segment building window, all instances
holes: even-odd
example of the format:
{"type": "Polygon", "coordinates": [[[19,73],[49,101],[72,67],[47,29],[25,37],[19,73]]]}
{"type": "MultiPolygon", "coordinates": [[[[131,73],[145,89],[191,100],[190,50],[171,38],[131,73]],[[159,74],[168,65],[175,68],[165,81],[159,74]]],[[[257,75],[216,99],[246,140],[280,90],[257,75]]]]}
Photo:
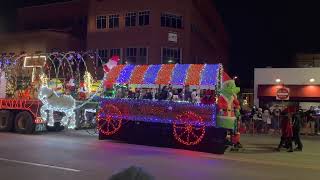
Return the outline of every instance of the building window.
{"type": "Polygon", "coordinates": [[[143,48],[139,48],[139,54],[136,64],[148,64],[148,48],[142,47],[143,48]]]}
{"type": "Polygon", "coordinates": [[[106,16],[97,16],[96,21],[96,28],[99,29],[105,29],[106,27],[106,16]]]}
{"type": "Polygon", "coordinates": [[[127,48],[126,51],[126,63],[131,64],[147,64],[147,48],[143,47],[141,48],[127,48]]]}
{"type": "Polygon", "coordinates": [[[126,63],[131,64],[135,64],[137,60],[137,48],[127,48],[126,51],[126,63]]]}
{"type": "Polygon", "coordinates": [[[149,25],[150,11],[141,11],[143,12],[139,12],[139,25],[142,26],[149,25]]]}
{"type": "Polygon", "coordinates": [[[181,29],[182,27],[182,16],[172,15],[173,14],[162,13],[161,16],[161,26],[164,27],[176,28],[181,29]]]}
{"type": "Polygon", "coordinates": [[[172,64],[181,63],[181,52],[180,48],[162,48],[162,63],[165,64],[172,64]]]}
{"type": "Polygon", "coordinates": [[[143,57],[147,57],[147,48],[139,48],[139,56],[143,57]]]}
{"type": "Polygon", "coordinates": [[[109,18],[109,28],[119,28],[119,15],[110,15],[109,18]]]}
{"type": "Polygon", "coordinates": [[[108,58],[108,50],[106,49],[99,49],[98,52],[99,57],[104,61],[106,61],[108,58]]]}
{"type": "Polygon", "coordinates": [[[199,33],[200,32],[198,28],[195,24],[191,24],[191,32],[199,33]]]}
{"type": "Polygon", "coordinates": [[[114,56],[118,56],[121,57],[121,49],[110,49],[110,57],[114,56]]]}
{"type": "Polygon", "coordinates": [[[134,13],[127,13],[125,19],[125,26],[128,27],[136,26],[136,23],[137,13],[133,12],[134,13]]]}

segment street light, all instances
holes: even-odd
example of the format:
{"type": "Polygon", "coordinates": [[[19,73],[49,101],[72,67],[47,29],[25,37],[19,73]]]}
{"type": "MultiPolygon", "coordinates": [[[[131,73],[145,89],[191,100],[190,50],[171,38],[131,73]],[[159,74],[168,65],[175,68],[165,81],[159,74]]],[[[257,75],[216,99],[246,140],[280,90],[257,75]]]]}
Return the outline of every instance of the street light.
{"type": "Polygon", "coordinates": [[[312,78],[310,79],[309,80],[310,84],[311,83],[315,82],[315,80],[316,79],[312,78]]]}
{"type": "Polygon", "coordinates": [[[280,83],[281,81],[282,80],[278,78],[274,81],[277,83],[280,83]]]}

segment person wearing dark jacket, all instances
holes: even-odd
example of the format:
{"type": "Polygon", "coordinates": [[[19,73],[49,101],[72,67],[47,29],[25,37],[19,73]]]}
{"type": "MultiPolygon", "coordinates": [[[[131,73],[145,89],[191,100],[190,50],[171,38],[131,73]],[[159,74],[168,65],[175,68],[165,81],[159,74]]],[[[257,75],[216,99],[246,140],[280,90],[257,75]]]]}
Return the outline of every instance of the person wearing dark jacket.
{"type": "Polygon", "coordinates": [[[288,152],[293,152],[292,141],[293,134],[291,121],[289,117],[287,112],[282,112],[281,115],[281,130],[282,134],[280,142],[277,149],[275,150],[280,151],[281,147],[285,146],[288,150],[288,152]]]}
{"type": "Polygon", "coordinates": [[[304,111],[300,110],[298,112],[294,114],[292,119],[293,131],[293,141],[294,141],[296,146],[295,151],[302,151],[303,145],[300,138],[300,130],[302,126],[303,112],[304,111]]]}
{"type": "Polygon", "coordinates": [[[165,86],[161,89],[163,90],[160,92],[159,100],[166,100],[168,97],[168,90],[167,86],[165,86]]]}

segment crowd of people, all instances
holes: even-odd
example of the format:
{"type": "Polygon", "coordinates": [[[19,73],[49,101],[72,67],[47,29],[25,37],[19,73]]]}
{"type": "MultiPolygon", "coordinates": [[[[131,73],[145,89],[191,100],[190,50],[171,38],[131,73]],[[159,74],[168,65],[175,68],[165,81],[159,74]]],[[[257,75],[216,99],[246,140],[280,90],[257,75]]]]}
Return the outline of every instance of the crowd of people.
{"type": "Polygon", "coordinates": [[[276,133],[281,134],[281,140],[277,149],[279,151],[282,147],[287,148],[290,153],[294,150],[301,151],[303,147],[300,137],[301,134],[309,135],[313,136],[315,135],[319,135],[320,131],[320,106],[317,107],[313,106],[306,110],[303,110],[301,107],[297,108],[285,108],[278,106],[273,107],[272,109],[267,106],[263,108],[259,108],[254,106],[250,112],[242,112],[241,127],[242,132],[247,133],[276,133]],[[293,148],[292,142],[294,142],[297,148],[293,148]]]}
{"type": "MultiPolygon", "coordinates": [[[[267,105],[263,108],[257,108],[255,105],[250,112],[242,112],[242,128],[245,132],[260,133],[280,133],[281,127],[281,113],[289,110],[286,108],[280,108],[279,106],[275,106],[272,110],[267,105]]],[[[290,111],[290,114],[294,114],[299,112],[301,119],[301,125],[300,123],[302,129],[301,133],[309,135],[317,135],[320,131],[320,121],[319,123],[320,115],[320,106],[318,107],[311,106],[308,110],[304,110],[300,107],[290,111]]]]}
{"type": "Polygon", "coordinates": [[[214,104],[215,102],[215,94],[213,90],[208,90],[192,89],[188,86],[186,86],[182,88],[174,88],[170,85],[168,86],[164,86],[161,88],[131,88],[125,87],[117,88],[115,96],[117,98],[143,99],[152,100],[159,100],[178,101],[182,101],[195,103],[210,104],[214,104]]]}

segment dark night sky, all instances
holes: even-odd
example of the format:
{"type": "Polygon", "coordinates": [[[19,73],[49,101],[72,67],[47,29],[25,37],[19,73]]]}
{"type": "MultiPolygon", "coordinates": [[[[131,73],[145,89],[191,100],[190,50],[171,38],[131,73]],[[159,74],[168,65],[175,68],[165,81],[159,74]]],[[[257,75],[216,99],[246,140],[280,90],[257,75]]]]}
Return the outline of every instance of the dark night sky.
{"type": "MultiPolygon", "coordinates": [[[[216,5],[218,10],[221,15],[227,31],[230,37],[230,62],[231,60],[230,70],[232,75],[236,75],[240,77],[242,87],[247,87],[251,85],[251,79],[253,79],[253,68],[269,66],[278,67],[284,67],[289,65],[292,56],[295,52],[310,51],[316,51],[320,50],[320,17],[319,4],[315,3],[303,1],[299,3],[292,1],[269,0],[267,1],[249,1],[213,0],[216,5]]],[[[7,26],[14,18],[14,11],[15,7],[21,7],[27,5],[37,4],[47,2],[55,2],[60,0],[11,0],[5,5],[0,7],[0,31],[8,30],[7,26]]]]}

